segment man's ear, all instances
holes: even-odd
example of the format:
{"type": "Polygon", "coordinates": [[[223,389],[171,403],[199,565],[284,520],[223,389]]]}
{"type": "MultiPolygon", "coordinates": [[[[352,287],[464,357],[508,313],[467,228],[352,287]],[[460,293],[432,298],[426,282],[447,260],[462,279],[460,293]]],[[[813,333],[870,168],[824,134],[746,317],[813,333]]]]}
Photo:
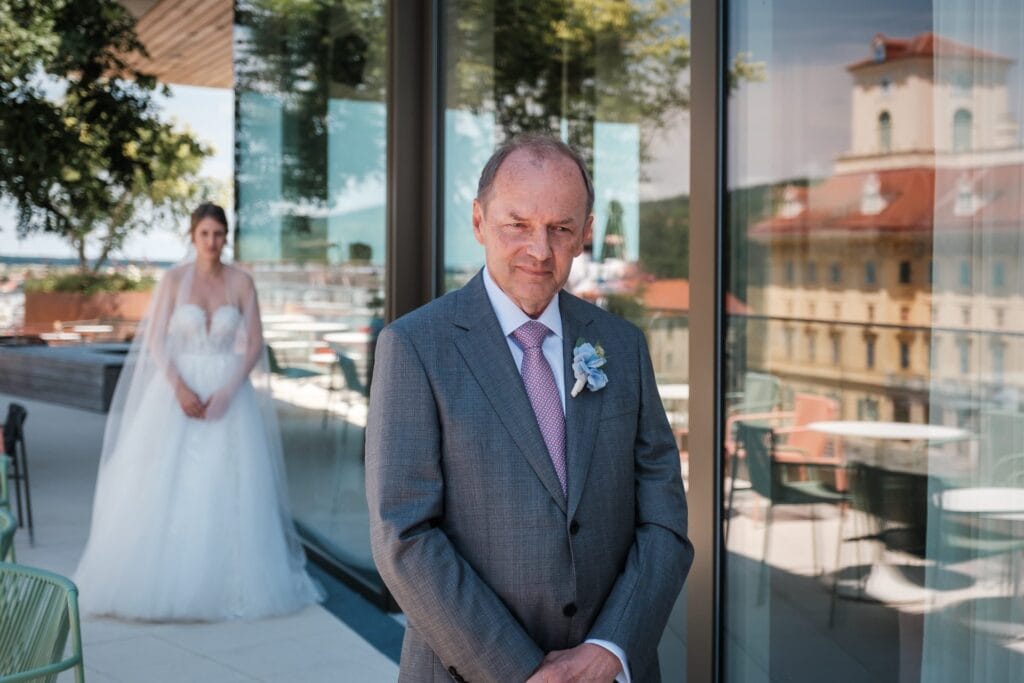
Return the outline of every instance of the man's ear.
{"type": "Polygon", "coordinates": [[[484,244],[483,227],[483,221],[484,217],[483,212],[483,207],[479,199],[473,199],[472,220],[474,235],[477,241],[482,245],[484,244]]]}
{"type": "Polygon", "coordinates": [[[594,214],[589,214],[584,224],[582,232],[582,237],[577,250],[575,256],[579,256],[582,252],[585,245],[592,237],[592,230],[594,219],[594,214]]]}

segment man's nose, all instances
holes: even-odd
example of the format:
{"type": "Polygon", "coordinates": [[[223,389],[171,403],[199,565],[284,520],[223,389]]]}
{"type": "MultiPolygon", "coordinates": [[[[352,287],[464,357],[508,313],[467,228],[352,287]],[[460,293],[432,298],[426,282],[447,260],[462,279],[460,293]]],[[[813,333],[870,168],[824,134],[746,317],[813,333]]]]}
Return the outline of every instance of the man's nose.
{"type": "Polygon", "coordinates": [[[550,242],[549,231],[543,226],[530,233],[529,242],[527,246],[527,253],[536,260],[543,261],[548,259],[552,252],[550,242]]]}

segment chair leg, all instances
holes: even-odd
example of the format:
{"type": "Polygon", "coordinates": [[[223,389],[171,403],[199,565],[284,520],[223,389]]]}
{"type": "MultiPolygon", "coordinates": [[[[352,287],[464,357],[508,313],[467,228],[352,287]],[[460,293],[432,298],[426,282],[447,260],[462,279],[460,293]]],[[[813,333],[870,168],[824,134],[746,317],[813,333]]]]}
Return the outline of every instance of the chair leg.
{"type": "Polygon", "coordinates": [[[730,488],[728,497],[728,501],[725,518],[725,527],[723,537],[723,542],[727,547],[729,531],[733,509],[735,488],[735,484],[737,475],[737,459],[734,453],[730,461],[730,488]]]}
{"type": "Polygon", "coordinates": [[[841,570],[841,553],[843,542],[843,533],[846,514],[846,504],[840,503],[839,508],[840,512],[840,516],[836,546],[836,554],[831,593],[829,613],[829,627],[834,627],[838,592],[838,581],[841,570]]]}
{"type": "Polygon", "coordinates": [[[812,548],[812,568],[815,576],[820,577],[823,572],[823,564],[820,560],[819,541],[817,527],[817,508],[816,504],[810,504],[811,522],[812,548]]]}
{"type": "Polygon", "coordinates": [[[758,584],[758,593],[757,604],[760,605],[764,603],[767,578],[767,560],[770,544],[770,532],[772,520],[773,506],[772,502],[768,501],[765,514],[765,525],[762,560],[759,573],[758,584]]]}
{"type": "Polygon", "coordinates": [[[25,498],[30,545],[34,545],[34,532],[32,512],[30,486],[29,471],[27,461],[27,452],[25,448],[24,442],[22,442],[20,451],[21,455],[21,475],[25,490],[25,498]]]}

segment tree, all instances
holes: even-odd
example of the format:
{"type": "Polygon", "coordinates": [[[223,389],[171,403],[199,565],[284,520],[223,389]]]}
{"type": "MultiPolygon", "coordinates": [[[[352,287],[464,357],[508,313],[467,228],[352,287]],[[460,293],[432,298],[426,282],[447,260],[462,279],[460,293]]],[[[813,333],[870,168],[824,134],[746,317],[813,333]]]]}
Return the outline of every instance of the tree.
{"type": "Polygon", "coordinates": [[[146,51],[134,32],[134,19],[117,0],[0,0],[0,93],[0,193],[16,206],[18,236],[36,232],[55,233],[67,239],[76,251],[82,271],[97,272],[112,253],[120,249],[130,235],[148,230],[152,225],[179,220],[204,191],[198,173],[203,159],[212,151],[189,133],[180,131],[160,119],[155,92],[169,93],[155,78],[128,65],[127,56],[146,51]],[[91,262],[86,247],[99,249],[91,262]]]}

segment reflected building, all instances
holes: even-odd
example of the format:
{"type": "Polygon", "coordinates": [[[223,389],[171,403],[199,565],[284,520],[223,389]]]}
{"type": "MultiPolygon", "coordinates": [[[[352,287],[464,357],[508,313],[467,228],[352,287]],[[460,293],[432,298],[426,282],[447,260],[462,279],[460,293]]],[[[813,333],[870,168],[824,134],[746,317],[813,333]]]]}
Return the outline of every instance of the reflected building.
{"type": "Polygon", "coordinates": [[[1024,155],[1010,110],[1007,81],[1011,60],[927,32],[907,40],[877,35],[869,46],[869,57],[846,67],[853,81],[850,150],[837,159],[831,176],[780,184],[772,188],[773,214],[751,226],[748,237],[767,248],[768,270],[764,283],[750,287],[751,327],[760,326],[769,341],[750,362],[779,375],[791,391],[825,394],[840,400],[843,418],[963,424],[971,410],[1000,407],[1017,411],[1024,378],[1024,320],[1007,312],[1021,310],[1021,179],[1024,172],[1024,155]]]}

